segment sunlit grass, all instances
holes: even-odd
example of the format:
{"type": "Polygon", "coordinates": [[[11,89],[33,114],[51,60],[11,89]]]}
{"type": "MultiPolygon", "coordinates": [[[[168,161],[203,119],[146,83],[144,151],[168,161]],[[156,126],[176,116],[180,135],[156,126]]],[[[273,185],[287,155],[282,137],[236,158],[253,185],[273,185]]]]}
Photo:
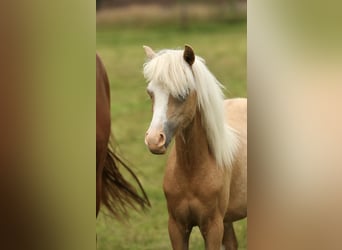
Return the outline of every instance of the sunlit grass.
{"type": "MultiPolygon", "coordinates": [[[[189,43],[197,54],[205,58],[208,67],[218,79],[227,88],[225,92],[227,97],[246,96],[246,22],[237,22],[233,24],[225,23],[209,23],[195,24],[185,30],[180,29],[178,25],[172,24],[167,25],[141,28],[132,26],[124,29],[117,26],[106,26],[97,28],[97,49],[106,67],[111,84],[112,129],[121,151],[124,156],[130,163],[143,184],[152,204],[152,208],[144,213],[131,212],[129,220],[125,223],[121,223],[100,214],[97,224],[98,249],[106,250],[113,249],[128,249],[132,250],[147,249],[153,250],[171,249],[167,228],[167,213],[165,200],[162,188],[162,183],[164,168],[167,156],[160,156],[152,155],[146,148],[144,144],[144,135],[151,118],[151,104],[145,90],[146,84],[142,74],[142,67],[145,57],[142,45],[148,45],[157,50],[165,48],[180,48],[189,43]]],[[[235,226],[240,248],[246,248],[246,241],[247,221],[238,222],[235,226]]],[[[190,249],[204,249],[203,241],[198,229],[196,227],[191,236],[190,249]]]]}

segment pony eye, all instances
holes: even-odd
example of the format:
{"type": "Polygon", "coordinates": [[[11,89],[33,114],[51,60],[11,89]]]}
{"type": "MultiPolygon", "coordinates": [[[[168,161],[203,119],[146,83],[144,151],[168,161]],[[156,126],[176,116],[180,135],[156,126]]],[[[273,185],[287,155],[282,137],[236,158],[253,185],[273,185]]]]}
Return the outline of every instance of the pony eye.
{"type": "Polygon", "coordinates": [[[180,102],[183,102],[187,99],[188,95],[188,93],[184,94],[186,95],[179,95],[175,98],[180,102]]]}
{"type": "Polygon", "coordinates": [[[177,95],[177,100],[181,102],[184,102],[186,100],[187,96],[185,96],[179,95],[178,97],[177,95]]]}

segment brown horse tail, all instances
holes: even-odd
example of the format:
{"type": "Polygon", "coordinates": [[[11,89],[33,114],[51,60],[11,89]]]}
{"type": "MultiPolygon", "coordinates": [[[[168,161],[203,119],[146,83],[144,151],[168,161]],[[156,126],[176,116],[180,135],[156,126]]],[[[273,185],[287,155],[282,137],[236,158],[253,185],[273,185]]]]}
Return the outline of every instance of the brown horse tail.
{"type": "Polygon", "coordinates": [[[136,210],[139,208],[144,209],[151,206],[148,198],[145,191],[142,186],[138,178],[135,174],[119,156],[113,151],[108,147],[107,150],[107,154],[103,172],[102,179],[103,184],[101,201],[112,215],[118,219],[128,215],[127,211],[127,207],[130,207],[136,210]],[[141,192],[142,192],[142,196],[139,195],[135,187],[128,182],[122,175],[119,168],[122,167],[128,171],[138,185],[141,192]]]}

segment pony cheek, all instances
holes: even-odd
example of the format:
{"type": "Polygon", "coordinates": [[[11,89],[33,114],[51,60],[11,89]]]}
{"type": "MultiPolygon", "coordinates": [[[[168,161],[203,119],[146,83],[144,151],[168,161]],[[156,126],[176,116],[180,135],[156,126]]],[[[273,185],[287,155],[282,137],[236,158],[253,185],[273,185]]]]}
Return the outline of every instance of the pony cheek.
{"type": "Polygon", "coordinates": [[[173,136],[174,138],[175,133],[177,130],[177,123],[174,122],[169,120],[170,121],[167,121],[164,125],[164,131],[166,138],[165,146],[167,149],[168,145],[171,143],[173,136]]]}

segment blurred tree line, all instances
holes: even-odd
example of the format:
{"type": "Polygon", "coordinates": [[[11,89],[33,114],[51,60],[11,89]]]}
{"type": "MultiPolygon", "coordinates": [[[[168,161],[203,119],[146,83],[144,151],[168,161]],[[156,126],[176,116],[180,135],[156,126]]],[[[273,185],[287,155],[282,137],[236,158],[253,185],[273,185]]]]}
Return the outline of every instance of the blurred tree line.
{"type": "Polygon", "coordinates": [[[206,10],[210,9],[208,13],[214,13],[212,17],[217,21],[231,22],[238,21],[246,19],[246,12],[247,0],[96,0],[96,10],[103,9],[113,9],[122,7],[124,8],[133,5],[144,7],[143,6],[157,5],[161,7],[167,7],[167,9],[171,9],[168,7],[175,7],[177,8],[179,24],[182,29],[186,29],[189,25],[191,16],[193,12],[192,7],[196,6],[200,6],[206,10]]]}
{"type": "Polygon", "coordinates": [[[114,7],[125,6],[133,4],[153,4],[166,5],[170,5],[178,3],[182,4],[191,3],[197,3],[218,4],[223,4],[234,5],[238,3],[239,2],[247,2],[247,0],[96,0],[96,8],[97,10],[101,8],[110,7],[114,7]]]}

